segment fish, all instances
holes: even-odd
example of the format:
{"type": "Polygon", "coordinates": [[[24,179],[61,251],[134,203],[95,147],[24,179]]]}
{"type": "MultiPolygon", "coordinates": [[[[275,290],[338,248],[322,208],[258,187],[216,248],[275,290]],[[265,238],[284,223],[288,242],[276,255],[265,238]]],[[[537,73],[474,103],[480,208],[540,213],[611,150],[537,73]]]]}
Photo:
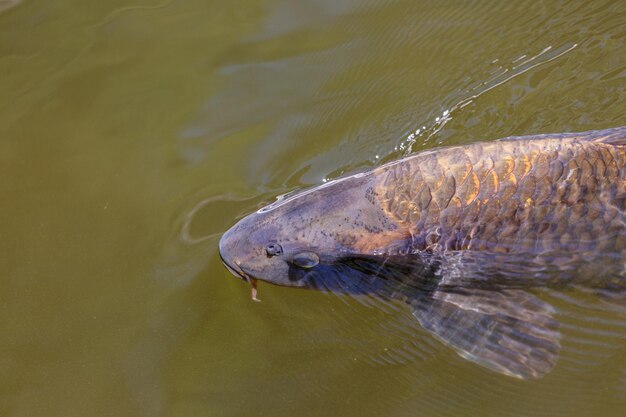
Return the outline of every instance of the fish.
{"type": "Polygon", "coordinates": [[[561,346],[561,331],[555,308],[539,296],[542,289],[586,289],[617,311],[626,312],[626,126],[585,132],[529,135],[427,150],[369,169],[340,177],[318,186],[290,193],[240,220],[223,234],[219,242],[220,259],[229,271],[252,285],[252,299],[257,300],[257,282],[343,294],[358,297],[368,295],[404,302],[420,325],[460,356],[492,371],[521,379],[540,379],[556,366],[561,346]]]}

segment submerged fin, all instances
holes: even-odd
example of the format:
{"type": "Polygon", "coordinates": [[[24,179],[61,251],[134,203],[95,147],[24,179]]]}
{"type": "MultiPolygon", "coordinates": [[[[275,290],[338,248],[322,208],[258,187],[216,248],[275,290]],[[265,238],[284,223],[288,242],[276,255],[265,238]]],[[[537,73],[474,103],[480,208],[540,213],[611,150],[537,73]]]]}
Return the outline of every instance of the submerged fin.
{"type": "Polygon", "coordinates": [[[304,282],[306,287],[325,291],[356,295],[361,294],[375,294],[381,297],[388,297],[405,289],[427,291],[429,292],[437,288],[440,278],[434,274],[439,265],[436,260],[417,254],[412,257],[363,255],[339,257],[331,263],[321,263],[312,268],[306,269],[294,267],[290,268],[289,272],[291,280],[304,282]]]}
{"type": "Polygon", "coordinates": [[[610,310],[626,316],[626,265],[609,265],[607,262],[599,277],[591,288],[586,288],[583,286],[576,286],[577,290],[583,293],[592,294],[610,310]]]}
{"type": "Polygon", "coordinates": [[[446,344],[455,349],[460,356],[492,370],[511,376],[523,379],[542,377],[554,367],[558,358],[560,343],[559,323],[551,316],[555,310],[549,305],[524,290],[509,290],[495,291],[476,289],[464,289],[458,292],[449,292],[437,291],[429,295],[424,295],[412,300],[413,314],[422,326],[446,344]]]}
{"type": "Polygon", "coordinates": [[[626,315],[626,289],[622,287],[622,288],[617,289],[613,287],[608,287],[606,288],[599,289],[595,291],[600,300],[612,310],[617,312],[623,315],[626,315]]]}
{"type": "MultiPolygon", "coordinates": [[[[514,254],[458,252],[443,255],[419,254],[412,256],[384,256],[370,255],[346,256],[336,259],[333,263],[299,271],[309,287],[358,296],[367,295],[378,300],[401,299],[407,301],[421,326],[452,348],[462,357],[494,371],[521,379],[539,379],[553,369],[561,353],[559,322],[553,318],[555,308],[533,295],[529,288],[557,288],[559,296],[566,287],[578,293],[581,289],[610,306],[610,311],[623,312],[626,305],[626,283],[609,262],[600,262],[605,258],[563,260],[559,253],[544,254],[541,258],[514,254]],[[582,265],[597,264],[599,269],[585,269],[585,279],[579,283],[577,279],[582,265]],[[616,279],[607,280],[607,274],[616,279]]],[[[579,339],[584,340],[597,330],[585,330],[592,322],[595,327],[599,321],[588,320],[581,324],[571,312],[586,307],[577,297],[562,298],[556,299],[569,304],[569,308],[561,307],[561,315],[567,328],[583,332],[579,339]]],[[[619,319],[605,322],[604,332],[623,332],[624,321],[619,319]]],[[[573,353],[571,347],[564,352],[566,358],[573,353]]],[[[585,318],[585,313],[575,312],[585,318]]]]}

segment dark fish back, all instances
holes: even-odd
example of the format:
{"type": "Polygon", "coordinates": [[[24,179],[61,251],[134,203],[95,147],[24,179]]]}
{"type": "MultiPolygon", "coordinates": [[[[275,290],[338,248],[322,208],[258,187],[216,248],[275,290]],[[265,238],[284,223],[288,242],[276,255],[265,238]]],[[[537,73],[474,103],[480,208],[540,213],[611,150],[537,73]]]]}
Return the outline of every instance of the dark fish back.
{"type": "Polygon", "coordinates": [[[377,183],[377,194],[383,210],[402,228],[406,228],[412,251],[469,250],[485,250],[510,253],[544,253],[552,251],[605,252],[621,252],[626,246],[624,231],[624,216],[626,197],[626,182],[624,166],[626,162],[626,128],[585,133],[512,138],[460,147],[451,147],[416,155],[379,168],[377,183]]]}

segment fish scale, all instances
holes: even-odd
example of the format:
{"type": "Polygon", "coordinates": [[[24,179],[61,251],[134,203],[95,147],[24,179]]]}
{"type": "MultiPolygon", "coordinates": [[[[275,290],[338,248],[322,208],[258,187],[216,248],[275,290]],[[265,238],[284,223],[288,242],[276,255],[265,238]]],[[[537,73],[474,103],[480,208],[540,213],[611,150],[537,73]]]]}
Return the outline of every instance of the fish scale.
{"type": "Polygon", "coordinates": [[[589,141],[583,137],[555,135],[536,139],[510,139],[459,147],[444,148],[428,154],[409,157],[399,163],[381,167],[375,173],[379,203],[384,211],[401,227],[422,236],[412,241],[423,242],[412,249],[418,250],[443,248],[447,250],[470,249],[492,249],[509,252],[536,252],[549,250],[559,243],[572,250],[580,249],[591,250],[600,245],[604,250],[611,249],[600,236],[619,232],[623,226],[623,203],[625,196],[624,163],[626,159],[624,149],[599,140],[589,141]],[[588,213],[591,219],[583,219],[588,213]],[[452,238],[460,233],[460,239],[452,238]]]}

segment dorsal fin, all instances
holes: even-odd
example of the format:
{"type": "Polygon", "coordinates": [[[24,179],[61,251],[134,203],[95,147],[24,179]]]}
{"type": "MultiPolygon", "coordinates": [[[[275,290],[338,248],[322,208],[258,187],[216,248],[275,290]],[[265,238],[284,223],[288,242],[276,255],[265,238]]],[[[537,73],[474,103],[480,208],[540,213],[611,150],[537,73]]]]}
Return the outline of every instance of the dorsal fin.
{"type": "Polygon", "coordinates": [[[622,146],[626,145],[626,126],[620,126],[620,127],[580,132],[553,133],[518,136],[513,136],[497,139],[497,141],[510,141],[534,139],[566,139],[570,138],[580,140],[598,142],[610,144],[616,146],[622,146]]]}
{"type": "Polygon", "coordinates": [[[626,126],[621,126],[623,127],[619,127],[598,131],[597,131],[592,140],[595,142],[599,142],[609,144],[615,146],[626,146],[626,126]]]}

